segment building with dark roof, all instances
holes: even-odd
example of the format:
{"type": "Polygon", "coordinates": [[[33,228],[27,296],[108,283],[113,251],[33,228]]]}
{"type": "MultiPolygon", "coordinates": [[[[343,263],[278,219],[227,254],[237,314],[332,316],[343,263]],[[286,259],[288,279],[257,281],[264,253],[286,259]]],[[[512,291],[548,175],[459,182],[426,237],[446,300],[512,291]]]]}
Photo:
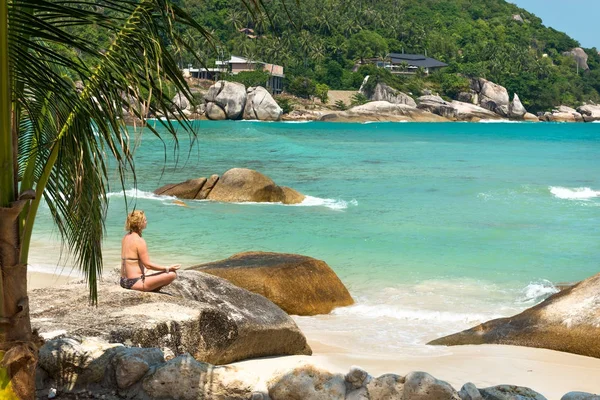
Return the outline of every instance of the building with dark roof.
{"type": "Polygon", "coordinates": [[[393,73],[402,74],[414,74],[420,67],[424,70],[426,74],[433,72],[447,66],[447,64],[432,58],[423,55],[415,54],[393,53],[387,55],[386,60],[377,61],[376,64],[379,67],[385,68],[389,70],[393,73]]]}

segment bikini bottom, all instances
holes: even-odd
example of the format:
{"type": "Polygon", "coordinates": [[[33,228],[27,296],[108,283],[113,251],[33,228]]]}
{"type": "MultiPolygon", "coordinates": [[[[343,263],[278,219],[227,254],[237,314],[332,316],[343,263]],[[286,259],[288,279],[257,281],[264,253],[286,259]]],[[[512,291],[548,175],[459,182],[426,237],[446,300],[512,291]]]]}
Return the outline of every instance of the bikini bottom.
{"type": "Polygon", "coordinates": [[[146,277],[144,276],[139,276],[141,277],[134,278],[128,279],[130,278],[122,277],[120,279],[120,286],[123,288],[127,289],[131,289],[139,280],[144,280],[142,279],[146,277]]]}

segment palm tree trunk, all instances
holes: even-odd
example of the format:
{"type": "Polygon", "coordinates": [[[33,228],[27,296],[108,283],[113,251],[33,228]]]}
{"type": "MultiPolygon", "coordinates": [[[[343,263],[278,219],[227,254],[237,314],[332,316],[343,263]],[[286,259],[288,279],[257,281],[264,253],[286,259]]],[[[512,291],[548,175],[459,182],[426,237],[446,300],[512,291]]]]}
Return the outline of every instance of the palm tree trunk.
{"type": "Polygon", "coordinates": [[[35,375],[37,350],[32,341],[27,292],[27,266],[19,265],[20,251],[19,224],[19,215],[27,200],[17,200],[17,173],[16,160],[18,152],[17,132],[14,117],[10,73],[8,62],[8,7],[7,0],[0,0],[0,163],[0,341],[0,399],[33,399],[35,394],[35,375]]]}

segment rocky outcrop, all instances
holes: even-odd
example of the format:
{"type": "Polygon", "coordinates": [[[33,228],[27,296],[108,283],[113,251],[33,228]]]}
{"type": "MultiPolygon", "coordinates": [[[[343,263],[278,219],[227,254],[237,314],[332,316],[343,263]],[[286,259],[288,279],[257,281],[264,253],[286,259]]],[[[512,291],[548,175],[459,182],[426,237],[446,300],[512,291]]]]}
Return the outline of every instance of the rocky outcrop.
{"type": "Polygon", "coordinates": [[[448,120],[440,116],[405,104],[395,104],[385,101],[375,101],[354,107],[347,111],[330,113],[320,117],[320,121],[347,122],[387,121],[434,122],[443,122],[448,120]]]}
{"type": "Polygon", "coordinates": [[[184,110],[192,108],[192,104],[184,94],[180,92],[178,92],[173,98],[172,100],[173,106],[183,111],[184,110]]]}
{"type": "Polygon", "coordinates": [[[235,285],[265,296],[276,304],[289,314],[302,315],[308,315],[327,314],[337,307],[347,306],[355,303],[346,288],[331,268],[323,261],[302,255],[278,253],[258,252],[244,252],[220,261],[197,265],[190,268],[199,271],[218,276],[227,280],[235,285]]]}
{"type": "Polygon", "coordinates": [[[491,344],[504,344],[544,348],[600,358],[600,315],[598,311],[600,307],[600,273],[575,285],[553,295],[538,305],[528,309],[513,317],[492,320],[465,331],[434,340],[429,344],[436,345],[491,344]]]}
{"type": "Polygon", "coordinates": [[[540,118],[535,115],[531,113],[527,113],[523,116],[523,120],[529,122],[540,122],[540,118]]]}
{"type": "Polygon", "coordinates": [[[448,102],[437,96],[422,96],[418,99],[419,104],[418,108],[436,114],[453,121],[476,121],[488,119],[498,119],[502,118],[498,114],[473,104],[465,103],[457,101],[448,102]]]}
{"type": "Polygon", "coordinates": [[[222,178],[215,174],[207,178],[197,178],[174,184],[167,184],[153,191],[156,195],[173,196],[180,199],[197,200],[202,200],[206,199],[227,202],[280,202],[284,204],[299,204],[305,199],[304,195],[289,187],[277,186],[271,179],[256,171],[242,168],[233,168],[224,173],[222,178]]]}
{"type": "Polygon", "coordinates": [[[485,79],[480,78],[472,80],[471,87],[478,95],[478,104],[482,107],[498,114],[503,117],[508,117],[509,97],[507,90],[503,87],[485,79]]]}
{"type": "Polygon", "coordinates": [[[508,112],[508,117],[512,119],[523,119],[523,118],[527,112],[525,108],[522,104],[517,94],[515,93],[512,101],[509,105],[508,112]]]}
{"type": "Polygon", "coordinates": [[[576,110],[582,115],[583,120],[586,122],[600,121],[600,105],[592,104],[589,104],[581,106],[576,110]]]}
{"type": "Polygon", "coordinates": [[[266,89],[260,86],[258,87],[251,87],[247,89],[247,98],[243,118],[249,120],[274,121],[279,121],[283,112],[281,108],[266,89]]]}
{"type": "Polygon", "coordinates": [[[304,336],[290,317],[273,303],[264,297],[235,286],[223,279],[195,271],[181,271],[176,281],[163,290],[171,295],[156,293],[145,293],[123,289],[115,283],[102,283],[99,288],[99,307],[91,307],[87,300],[88,293],[84,284],[68,285],[60,288],[60,296],[56,296],[57,288],[39,289],[30,292],[32,326],[37,329],[43,337],[66,336],[92,336],[109,342],[127,343],[133,346],[157,347],[176,355],[189,353],[199,360],[219,364],[261,356],[312,353],[304,336]]]}
{"type": "Polygon", "coordinates": [[[575,109],[565,106],[561,106],[551,112],[546,112],[540,119],[544,121],[553,122],[583,122],[583,117],[575,109]]]}
{"type": "Polygon", "coordinates": [[[411,107],[416,107],[417,105],[413,98],[406,94],[402,92],[392,88],[386,84],[382,83],[378,83],[373,90],[369,91],[365,89],[366,82],[368,82],[369,77],[367,76],[363,82],[359,91],[362,94],[372,101],[386,101],[393,104],[403,104],[407,105],[411,107]]]}
{"type": "Polygon", "coordinates": [[[206,107],[206,116],[212,120],[220,120],[227,119],[236,120],[241,118],[246,104],[247,98],[246,89],[244,85],[236,82],[219,81],[210,87],[205,97],[206,107]]]}
{"type": "MultiPolygon", "coordinates": [[[[412,372],[405,376],[390,374],[374,377],[360,367],[352,367],[346,375],[332,372],[307,364],[284,370],[278,370],[271,376],[261,376],[259,371],[245,371],[232,366],[217,366],[198,361],[188,354],[166,359],[158,348],[129,348],[119,344],[110,345],[96,341],[97,348],[87,343],[86,352],[72,351],[82,341],[71,339],[71,346],[65,346],[65,339],[54,339],[47,342],[40,350],[41,354],[53,353],[51,362],[44,356],[40,360],[36,382],[38,398],[46,398],[50,389],[59,394],[71,392],[80,393],[85,390],[83,397],[92,392],[97,398],[142,400],[155,399],[276,400],[328,400],[332,399],[347,400],[512,400],[517,399],[546,400],[543,396],[529,388],[507,385],[479,389],[471,383],[466,383],[459,393],[450,385],[424,372],[412,372]],[[92,380],[85,377],[85,370],[91,366],[99,373],[92,380]],[[76,382],[72,386],[65,382],[76,382]]],[[[563,400],[597,400],[592,394],[572,392],[564,395],[563,400]]]]}
{"type": "Polygon", "coordinates": [[[208,195],[209,200],[228,202],[279,202],[287,204],[286,201],[295,201],[290,204],[296,204],[304,200],[304,196],[296,192],[289,188],[285,189],[275,184],[271,179],[256,171],[243,168],[233,168],[224,173],[217,182],[215,186],[208,195]]]}
{"type": "Polygon", "coordinates": [[[573,58],[576,62],[578,66],[581,70],[589,70],[589,67],[587,63],[588,59],[588,56],[585,51],[581,48],[578,47],[566,52],[561,53],[565,56],[567,56],[573,58]]]}

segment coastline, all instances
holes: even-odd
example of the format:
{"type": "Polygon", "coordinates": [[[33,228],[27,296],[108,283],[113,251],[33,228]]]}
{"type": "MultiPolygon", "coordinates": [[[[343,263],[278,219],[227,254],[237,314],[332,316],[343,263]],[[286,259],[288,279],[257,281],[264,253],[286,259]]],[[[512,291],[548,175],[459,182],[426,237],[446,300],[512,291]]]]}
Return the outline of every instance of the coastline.
{"type": "MultiPolygon", "coordinates": [[[[600,359],[543,349],[504,345],[474,345],[447,347],[443,354],[413,356],[392,353],[384,354],[362,351],[358,349],[349,350],[324,343],[328,342],[326,333],[311,332],[305,334],[313,352],[313,356],[287,356],[252,359],[229,364],[244,376],[253,375],[259,378],[259,387],[266,388],[267,382],[275,376],[304,365],[310,365],[334,373],[346,374],[352,366],[359,366],[374,377],[390,373],[404,376],[412,371],[423,371],[451,384],[458,391],[466,382],[472,382],[479,388],[505,384],[529,387],[550,399],[558,399],[568,392],[575,391],[598,393],[600,389],[596,380],[600,373],[600,359]]],[[[57,275],[33,271],[28,273],[29,290],[45,287],[56,287],[78,278],[70,275],[57,275]]]]}

